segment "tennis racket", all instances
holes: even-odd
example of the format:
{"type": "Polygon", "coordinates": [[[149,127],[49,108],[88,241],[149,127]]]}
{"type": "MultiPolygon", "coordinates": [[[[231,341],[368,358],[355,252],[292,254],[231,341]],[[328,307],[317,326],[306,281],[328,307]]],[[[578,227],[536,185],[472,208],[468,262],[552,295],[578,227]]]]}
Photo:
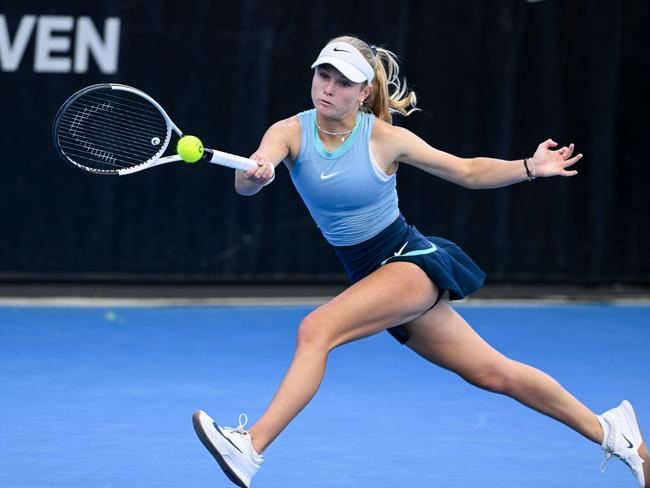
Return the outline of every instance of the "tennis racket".
{"type": "MultiPolygon", "coordinates": [[[[183,161],[178,154],[163,156],[170,143],[173,134],[179,138],[184,135],[157,102],[145,93],[135,88],[120,84],[104,83],[87,87],[77,92],[67,99],[57,113],[53,125],[53,142],[58,153],[66,160],[83,170],[101,175],[127,175],[166,163],[183,161]]],[[[202,158],[208,162],[246,171],[258,165],[255,161],[239,156],[206,148],[202,158]]]]}

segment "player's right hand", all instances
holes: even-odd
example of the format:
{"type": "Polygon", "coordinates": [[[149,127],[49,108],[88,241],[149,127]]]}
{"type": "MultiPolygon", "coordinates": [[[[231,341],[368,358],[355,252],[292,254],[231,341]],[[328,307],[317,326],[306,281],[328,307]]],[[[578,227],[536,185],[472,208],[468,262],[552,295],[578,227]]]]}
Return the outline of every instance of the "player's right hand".
{"type": "Polygon", "coordinates": [[[265,186],[273,181],[275,174],[275,166],[267,160],[264,156],[257,154],[253,154],[250,159],[252,159],[257,162],[257,167],[243,172],[243,175],[245,179],[260,186],[265,186]]]}

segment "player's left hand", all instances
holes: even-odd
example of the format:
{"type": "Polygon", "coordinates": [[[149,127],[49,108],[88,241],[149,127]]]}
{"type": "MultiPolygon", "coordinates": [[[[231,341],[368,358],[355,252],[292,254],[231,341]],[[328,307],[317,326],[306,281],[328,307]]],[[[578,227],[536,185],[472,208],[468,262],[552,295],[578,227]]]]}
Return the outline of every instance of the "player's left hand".
{"type": "Polygon", "coordinates": [[[579,161],[584,156],[580,153],[572,157],[574,150],[574,144],[572,143],[557,150],[550,150],[558,145],[554,140],[548,139],[540,144],[532,157],[536,172],[536,177],[565,176],[573,176],[579,173],[575,170],[566,170],[571,166],[579,161]]]}

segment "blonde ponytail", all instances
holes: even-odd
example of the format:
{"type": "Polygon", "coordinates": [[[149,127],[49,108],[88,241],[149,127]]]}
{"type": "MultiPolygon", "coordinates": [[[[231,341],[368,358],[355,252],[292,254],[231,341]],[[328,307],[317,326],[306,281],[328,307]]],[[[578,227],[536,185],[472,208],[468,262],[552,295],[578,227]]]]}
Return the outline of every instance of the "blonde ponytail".
{"type": "Polygon", "coordinates": [[[399,79],[399,66],[396,54],[386,49],[378,47],[375,51],[365,42],[353,36],[341,36],[329,42],[345,42],[355,47],[364,57],[373,68],[375,75],[372,83],[373,89],[361,107],[361,111],[372,112],[377,118],[392,124],[392,113],[398,113],[404,116],[408,116],[415,111],[420,110],[416,107],[417,99],[415,93],[407,88],[406,83],[399,79]]]}

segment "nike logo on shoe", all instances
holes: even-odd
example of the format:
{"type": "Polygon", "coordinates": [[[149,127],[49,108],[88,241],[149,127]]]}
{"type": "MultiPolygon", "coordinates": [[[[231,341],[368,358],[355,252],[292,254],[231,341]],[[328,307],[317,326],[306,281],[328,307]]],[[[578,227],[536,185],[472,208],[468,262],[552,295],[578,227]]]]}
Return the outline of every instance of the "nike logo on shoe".
{"type": "Polygon", "coordinates": [[[227,437],[222,433],[218,425],[214,422],[213,423],[213,424],[217,432],[234,447],[238,451],[243,454],[243,452],[227,437]]]}
{"type": "Polygon", "coordinates": [[[634,446],[627,437],[623,434],[621,434],[624,439],[628,442],[628,446],[627,447],[631,449],[634,447],[634,446]]]}
{"type": "Polygon", "coordinates": [[[339,174],[339,171],[334,172],[329,174],[325,174],[324,172],[321,172],[320,177],[321,180],[326,180],[331,178],[339,174]]]}

